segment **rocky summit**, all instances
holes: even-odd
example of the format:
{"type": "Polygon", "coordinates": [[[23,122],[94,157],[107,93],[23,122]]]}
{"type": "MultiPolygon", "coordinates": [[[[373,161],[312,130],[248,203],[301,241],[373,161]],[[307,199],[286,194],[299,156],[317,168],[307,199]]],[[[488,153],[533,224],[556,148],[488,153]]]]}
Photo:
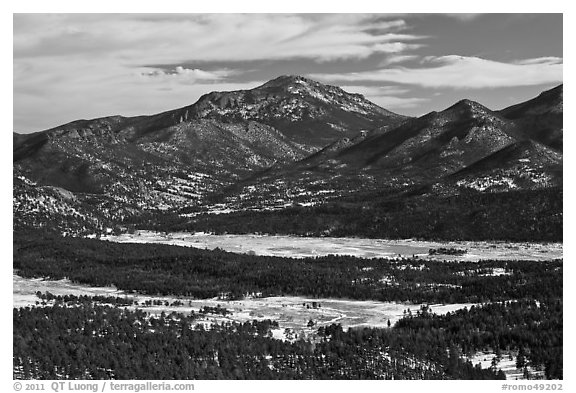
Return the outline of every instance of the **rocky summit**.
{"type": "Polygon", "coordinates": [[[230,92],[215,92],[205,95],[193,106],[183,109],[183,117],[209,118],[227,122],[253,120],[275,127],[288,137],[301,144],[323,147],[338,138],[355,136],[359,131],[397,124],[406,118],[382,108],[367,100],[361,94],[350,94],[338,87],[327,85],[299,76],[282,76],[251,90],[230,92]]]}
{"type": "Polygon", "coordinates": [[[454,195],[463,192],[505,192],[509,190],[531,190],[562,186],[562,85],[547,91],[533,99],[496,112],[477,102],[464,99],[444,110],[413,118],[395,114],[355,94],[299,76],[281,76],[254,89],[206,94],[192,105],[154,115],[131,117],[113,116],[90,120],[80,120],[33,134],[13,134],[15,226],[54,226],[70,229],[72,220],[80,232],[99,230],[154,213],[177,219],[203,212],[223,212],[246,209],[277,209],[296,204],[319,204],[359,192],[402,192],[407,189],[423,186],[430,192],[442,195],[454,195]]]}

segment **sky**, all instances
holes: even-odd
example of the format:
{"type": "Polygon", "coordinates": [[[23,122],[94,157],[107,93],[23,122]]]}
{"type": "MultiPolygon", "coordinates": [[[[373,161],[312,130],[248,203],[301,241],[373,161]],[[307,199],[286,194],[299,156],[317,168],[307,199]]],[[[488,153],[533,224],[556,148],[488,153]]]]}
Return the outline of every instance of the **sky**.
{"type": "Polygon", "coordinates": [[[40,131],[75,120],[115,115],[131,116],[157,113],[193,104],[203,93],[253,88],[282,74],[302,75],[321,82],[342,87],[346,91],[361,94],[382,107],[404,115],[419,116],[434,110],[442,110],[463,98],[475,100],[495,110],[529,99],[563,82],[563,14],[233,14],[17,14],[13,14],[13,130],[22,133],[40,131]]]}

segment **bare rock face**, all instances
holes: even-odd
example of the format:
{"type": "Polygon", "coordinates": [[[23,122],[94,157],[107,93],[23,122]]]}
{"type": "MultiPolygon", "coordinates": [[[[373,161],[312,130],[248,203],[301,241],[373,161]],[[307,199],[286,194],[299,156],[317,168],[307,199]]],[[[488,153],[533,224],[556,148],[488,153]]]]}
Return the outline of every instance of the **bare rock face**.
{"type": "Polygon", "coordinates": [[[348,93],[337,87],[327,85],[299,76],[281,76],[252,90],[228,92],[216,92],[205,95],[189,109],[195,118],[209,118],[229,122],[235,122],[245,120],[254,120],[274,127],[298,143],[312,145],[318,148],[343,137],[351,137],[363,129],[369,129],[391,124],[396,124],[407,118],[382,108],[367,100],[361,95],[348,93]]]}

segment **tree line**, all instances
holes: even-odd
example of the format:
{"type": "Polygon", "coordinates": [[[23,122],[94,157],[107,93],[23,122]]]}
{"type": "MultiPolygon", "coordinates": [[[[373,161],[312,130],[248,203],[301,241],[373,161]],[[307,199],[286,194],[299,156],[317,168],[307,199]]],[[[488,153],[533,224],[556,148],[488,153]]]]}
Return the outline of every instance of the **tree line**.
{"type": "Polygon", "coordinates": [[[420,260],[419,258],[373,259],[331,255],[323,257],[298,259],[229,253],[221,250],[206,250],[158,244],[123,244],[97,240],[54,236],[45,233],[30,232],[14,234],[13,266],[21,276],[57,279],[68,278],[73,281],[96,286],[115,286],[122,290],[139,292],[154,295],[171,295],[210,298],[224,295],[231,299],[243,298],[245,294],[260,293],[265,296],[299,295],[303,296],[388,301],[423,303],[489,302],[516,299],[544,299],[561,297],[563,285],[562,277],[563,265],[561,260],[541,261],[499,261],[459,262],[420,260]],[[504,275],[492,275],[496,268],[504,271],[504,275]]]}
{"type": "Polygon", "coordinates": [[[140,310],[131,310],[80,302],[77,306],[28,307],[13,310],[13,374],[15,379],[494,379],[503,378],[503,373],[490,369],[482,369],[463,359],[457,351],[447,352],[443,339],[433,340],[419,333],[407,335],[406,329],[350,329],[344,332],[339,324],[320,329],[318,340],[281,341],[272,337],[271,329],[278,328],[278,323],[269,320],[240,323],[234,322],[214,324],[208,328],[195,322],[196,316],[175,313],[149,316],[140,310]]]}
{"type": "Polygon", "coordinates": [[[271,330],[280,328],[276,321],[227,322],[206,327],[196,322],[200,314],[163,313],[154,317],[142,311],[81,301],[44,307],[28,307],[13,310],[13,365],[15,378],[52,379],[68,378],[95,379],[414,379],[499,379],[505,377],[495,361],[489,369],[482,369],[466,358],[477,351],[493,351],[495,359],[502,358],[504,353],[517,355],[516,365],[520,370],[529,366],[544,373],[547,379],[563,379],[562,299],[544,302],[526,301],[501,302],[469,307],[439,316],[426,306],[417,312],[400,319],[391,329],[375,328],[351,328],[346,331],[338,324],[320,326],[312,337],[289,341],[274,339],[271,330]]]}
{"type": "Polygon", "coordinates": [[[164,231],[199,231],[219,234],[230,233],[238,234],[257,233],[309,236],[332,236],[337,237],[350,236],[397,239],[414,238],[433,240],[496,240],[519,241],[563,241],[563,190],[557,187],[540,190],[527,190],[496,193],[482,193],[470,192],[449,196],[430,195],[421,190],[414,195],[407,193],[392,195],[373,193],[366,195],[350,196],[315,206],[293,206],[278,210],[247,210],[225,214],[200,214],[192,219],[180,217],[174,211],[172,215],[148,213],[144,215],[131,217],[131,224],[138,228],[164,231]]]}

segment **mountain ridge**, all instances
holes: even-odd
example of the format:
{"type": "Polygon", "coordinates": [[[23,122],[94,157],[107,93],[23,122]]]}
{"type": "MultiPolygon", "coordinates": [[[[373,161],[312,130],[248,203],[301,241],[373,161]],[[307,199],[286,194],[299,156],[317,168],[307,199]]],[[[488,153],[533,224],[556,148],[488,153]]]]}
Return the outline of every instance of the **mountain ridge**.
{"type": "MultiPolygon", "coordinates": [[[[282,200],[284,204],[290,201],[280,196],[294,194],[291,190],[304,190],[307,184],[317,184],[335,196],[363,190],[367,191],[385,188],[395,190],[420,184],[438,184],[431,190],[442,193],[463,191],[475,183],[474,178],[494,177],[490,182],[528,189],[561,184],[561,156],[547,149],[554,149],[539,138],[531,138],[530,129],[526,129],[524,118],[516,119],[507,119],[501,111],[493,111],[481,104],[465,98],[441,111],[434,111],[417,118],[408,119],[396,127],[373,130],[358,136],[353,144],[349,138],[341,139],[313,155],[272,172],[267,171],[262,178],[252,177],[251,182],[243,185],[244,189],[256,184],[268,194],[267,200],[282,200]],[[532,161],[517,162],[511,159],[506,163],[501,159],[507,147],[520,144],[532,140],[547,151],[544,155],[536,155],[532,161]],[[474,166],[478,162],[492,158],[498,157],[497,163],[503,166],[503,171],[482,172],[482,166],[474,166]],[[470,178],[461,180],[460,187],[450,181],[452,175],[459,172],[468,174],[470,178]],[[476,173],[472,170],[466,171],[467,167],[476,168],[476,173]],[[524,170],[531,175],[523,175],[524,170]]],[[[234,193],[244,195],[244,191],[230,190],[229,202],[243,204],[234,198],[234,193]]],[[[549,105],[558,106],[554,99],[549,105]]],[[[300,204],[309,202],[297,199],[300,204]]],[[[555,94],[543,94],[545,98],[555,94]]]]}
{"type": "Polygon", "coordinates": [[[541,94],[535,98],[496,112],[479,103],[464,98],[444,110],[431,112],[418,118],[408,118],[383,109],[355,94],[298,76],[281,76],[251,90],[207,93],[192,105],[154,115],[133,117],[111,116],[89,120],[77,120],[45,131],[27,135],[13,133],[14,177],[15,218],[28,210],[41,211],[38,198],[56,206],[46,207],[46,215],[59,214],[81,221],[80,226],[100,225],[155,211],[170,216],[202,211],[282,208],[297,203],[307,205],[319,204],[354,193],[379,191],[390,195],[412,189],[432,194],[447,195],[463,192],[487,192],[562,186],[562,85],[541,94]],[[73,193],[75,199],[63,198],[59,189],[73,193]],[[318,131],[318,138],[310,138],[307,133],[318,131]]]}
{"type": "Polygon", "coordinates": [[[517,122],[522,126],[524,132],[527,137],[538,141],[558,151],[562,151],[563,145],[563,84],[543,92],[536,97],[526,101],[503,109],[498,112],[503,116],[517,122]]]}
{"type": "MultiPolygon", "coordinates": [[[[117,205],[113,210],[121,209],[127,203],[137,210],[156,209],[169,209],[184,205],[201,203],[203,197],[254,172],[276,165],[299,160],[324,146],[317,141],[336,139],[370,123],[382,114],[390,115],[394,122],[404,118],[368,102],[360,96],[347,93],[340,89],[299,77],[280,77],[267,84],[245,91],[209,93],[192,105],[157,114],[131,117],[110,116],[88,120],[77,120],[43,131],[26,135],[13,133],[13,150],[14,176],[28,180],[27,185],[15,186],[15,199],[24,200],[31,187],[55,186],[80,194],[100,195],[98,203],[117,205]],[[265,119],[279,118],[294,108],[307,108],[322,115],[322,121],[340,125],[346,132],[332,128],[308,129],[318,134],[316,138],[293,138],[287,128],[265,119]],[[252,109],[258,101],[266,111],[253,111],[242,117],[203,113],[204,107],[219,108],[213,104],[214,97],[238,96],[236,109],[245,107],[246,94],[252,94],[252,109]],[[352,103],[375,110],[359,123],[353,105],[346,111],[341,106],[352,103]],[[322,101],[320,94],[338,98],[338,104],[322,101]],[[288,101],[294,105],[288,109],[280,104],[288,101]]],[[[293,117],[289,125],[298,128],[303,124],[298,117],[293,117]]],[[[304,118],[303,122],[309,125],[320,120],[311,119],[304,118]]],[[[387,117],[382,117],[380,122],[387,124],[387,117]]]]}

